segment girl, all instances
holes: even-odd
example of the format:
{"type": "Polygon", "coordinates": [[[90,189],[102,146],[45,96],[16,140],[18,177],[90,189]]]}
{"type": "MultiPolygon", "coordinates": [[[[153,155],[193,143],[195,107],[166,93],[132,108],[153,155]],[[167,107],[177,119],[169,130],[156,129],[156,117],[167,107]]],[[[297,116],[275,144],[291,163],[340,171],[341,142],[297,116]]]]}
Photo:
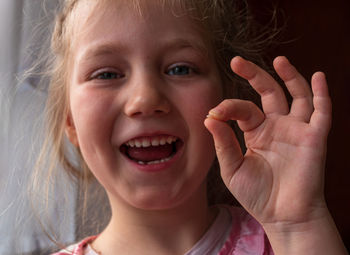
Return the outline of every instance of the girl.
{"type": "Polygon", "coordinates": [[[56,58],[49,91],[48,111],[51,115],[49,129],[55,153],[60,156],[69,173],[80,179],[89,179],[89,170],[106,191],[111,209],[111,217],[107,226],[99,235],[90,237],[55,254],[264,254],[347,254],[325,203],[323,192],[323,177],[327,135],[331,120],[331,106],[324,74],[319,72],[312,77],[312,93],[307,83],[284,56],[274,59],[274,68],[294,99],[290,110],[282,89],[270,75],[258,66],[238,55],[253,59],[254,53],[245,21],[238,13],[235,1],[179,1],[135,0],[131,1],[111,0],[67,0],[63,10],[57,21],[52,40],[52,48],[56,58]],[[222,179],[228,189],[249,214],[238,208],[208,203],[208,195],[220,197],[215,190],[208,190],[207,175],[210,170],[208,183],[215,174],[215,155],[219,162],[222,179]],[[232,71],[249,82],[261,97],[263,111],[249,101],[236,99],[241,82],[233,75],[232,71]],[[81,171],[65,156],[63,131],[78,150],[83,161],[81,171]],[[225,121],[236,120],[244,135],[247,151],[243,153],[232,129],[225,121]]]}

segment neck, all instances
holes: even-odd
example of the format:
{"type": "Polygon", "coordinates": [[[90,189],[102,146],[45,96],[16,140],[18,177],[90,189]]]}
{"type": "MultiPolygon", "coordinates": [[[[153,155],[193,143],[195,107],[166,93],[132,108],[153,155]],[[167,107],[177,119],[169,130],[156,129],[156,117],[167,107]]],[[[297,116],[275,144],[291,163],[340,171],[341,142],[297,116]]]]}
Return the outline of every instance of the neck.
{"type": "Polygon", "coordinates": [[[176,254],[183,254],[190,250],[193,246],[204,234],[214,220],[216,213],[208,208],[205,192],[200,192],[200,194],[195,195],[187,201],[176,207],[163,210],[144,210],[128,206],[116,206],[112,207],[112,217],[110,222],[107,227],[94,242],[92,246],[97,251],[104,255],[115,254],[176,254]]]}

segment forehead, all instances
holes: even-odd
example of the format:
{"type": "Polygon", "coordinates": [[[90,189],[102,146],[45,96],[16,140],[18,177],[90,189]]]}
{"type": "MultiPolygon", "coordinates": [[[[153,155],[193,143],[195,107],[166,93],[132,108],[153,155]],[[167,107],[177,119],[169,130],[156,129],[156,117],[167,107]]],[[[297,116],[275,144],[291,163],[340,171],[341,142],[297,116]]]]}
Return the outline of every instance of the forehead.
{"type": "Polygon", "coordinates": [[[132,40],[136,34],[153,35],[153,41],[163,40],[168,44],[173,41],[183,45],[191,45],[200,50],[206,50],[209,44],[203,28],[200,22],[194,20],[187,10],[179,4],[182,1],[148,0],[130,0],[126,1],[120,0],[80,0],[72,13],[70,23],[73,25],[71,31],[71,47],[80,45],[82,41],[90,42],[94,39],[95,43],[99,38],[105,41],[108,40],[112,41],[116,35],[121,39],[125,41],[132,40]]]}
{"type": "Polygon", "coordinates": [[[197,1],[183,0],[76,0],[76,4],[74,5],[73,12],[75,12],[77,16],[88,17],[92,17],[96,14],[102,13],[106,13],[110,10],[113,10],[113,12],[123,12],[127,11],[134,14],[145,17],[152,15],[152,11],[156,11],[171,12],[175,16],[182,16],[191,13],[192,15],[196,13],[198,14],[196,10],[201,4],[197,5],[197,1]],[[77,8],[80,11],[76,12],[77,8]]]}

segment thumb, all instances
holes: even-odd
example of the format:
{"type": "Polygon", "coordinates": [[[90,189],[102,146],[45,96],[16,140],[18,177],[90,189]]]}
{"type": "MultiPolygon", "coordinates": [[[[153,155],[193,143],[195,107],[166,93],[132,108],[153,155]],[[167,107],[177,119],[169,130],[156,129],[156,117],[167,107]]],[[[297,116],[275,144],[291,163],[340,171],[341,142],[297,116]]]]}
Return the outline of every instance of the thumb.
{"type": "Polygon", "coordinates": [[[209,131],[213,135],[217,157],[220,165],[221,173],[223,180],[228,187],[229,183],[236,170],[239,168],[243,161],[243,155],[238,141],[234,132],[230,126],[225,122],[214,118],[210,116],[204,121],[204,124],[209,131]]]}

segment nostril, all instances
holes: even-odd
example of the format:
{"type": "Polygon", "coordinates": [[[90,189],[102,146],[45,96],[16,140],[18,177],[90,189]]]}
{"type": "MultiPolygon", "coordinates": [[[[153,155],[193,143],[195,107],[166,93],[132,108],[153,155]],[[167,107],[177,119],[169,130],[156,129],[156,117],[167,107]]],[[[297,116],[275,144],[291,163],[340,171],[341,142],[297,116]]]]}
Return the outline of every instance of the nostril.
{"type": "Polygon", "coordinates": [[[128,116],[138,117],[136,116],[141,116],[145,115],[143,116],[159,115],[166,114],[166,112],[162,110],[147,111],[145,110],[143,111],[139,111],[132,113],[133,114],[128,116]]]}
{"type": "Polygon", "coordinates": [[[160,113],[164,113],[164,111],[162,110],[154,110],[156,111],[154,112],[159,114],[160,113]]]}
{"type": "Polygon", "coordinates": [[[162,115],[166,114],[170,112],[169,107],[163,107],[163,109],[160,107],[146,107],[137,109],[130,110],[125,112],[127,116],[132,117],[150,116],[155,115],[159,116],[162,115]]]}

